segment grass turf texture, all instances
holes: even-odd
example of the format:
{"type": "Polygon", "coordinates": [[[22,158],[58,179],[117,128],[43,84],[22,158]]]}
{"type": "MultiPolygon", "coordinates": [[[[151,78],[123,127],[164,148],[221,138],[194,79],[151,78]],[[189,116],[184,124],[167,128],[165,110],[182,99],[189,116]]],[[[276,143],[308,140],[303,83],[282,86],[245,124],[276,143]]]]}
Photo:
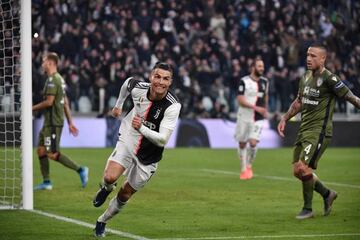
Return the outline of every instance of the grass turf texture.
{"type": "MultiPolygon", "coordinates": [[[[294,218],[302,206],[301,184],[292,177],[291,168],[292,149],[259,150],[254,166],[255,179],[244,181],[239,180],[239,161],[235,150],[190,149],[167,149],[157,171],[145,188],[135,194],[123,211],[108,223],[107,227],[117,230],[149,238],[188,238],[215,237],[219,239],[233,237],[269,236],[298,235],[313,235],[353,233],[360,234],[360,160],[360,148],[329,148],[320,161],[317,174],[325,182],[349,184],[356,187],[327,185],[338,192],[339,196],[334,204],[333,211],[329,217],[323,217],[323,200],[318,194],[314,192],[313,208],[316,218],[300,221],[294,218]],[[281,177],[281,179],[264,178],[267,176],[281,177]]],[[[108,205],[108,200],[101,208],[93,208],[92,199],[99,186],[106,160],[112,149],[63,149],[64,153],[82,165],[87,165],[90,169],[90,179],[87,187],[82,190],[78,174],[56,163],[51,162],[51,176],[54,189],[50,191],[34,191],[34,205],[35,209],[93,224],[108,205]]],[[[6,240],[25,239],[93,239],[91,229],[57,220],[26,211],[13,210],[15,211],[1,210],[0,215],[0,239],[6,240]]],[[[37,158],[34,154],[34,184],[41,182],[40,172],[37,158]]],[[[359,239],[360,235],[321,237],[321,239],[359,239]]],[[[111,233],[107,233],[106,239],[126,239],[111,233]]],[[[280,239],[294,239],[289,236],[280,239]]]]}

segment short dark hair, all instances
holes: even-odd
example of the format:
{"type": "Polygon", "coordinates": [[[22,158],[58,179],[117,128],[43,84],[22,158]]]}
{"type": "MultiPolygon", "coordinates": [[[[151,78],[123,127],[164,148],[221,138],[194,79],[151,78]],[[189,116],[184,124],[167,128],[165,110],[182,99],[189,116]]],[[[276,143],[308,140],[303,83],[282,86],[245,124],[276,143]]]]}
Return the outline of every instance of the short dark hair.
{"type": "Polygon", "coordinates": [[[326,53],[327,53],[327,49],[325,45],[321,43],[317,42],[313,43],[309,46],[313,48],[318,48],[322,50],[326,53]]]}
{"type": "Polygon", "coordinates": [[[58,65],[59,59],[59,57],[57,53],[53,52],[50,52],[46,54],[46,58],[49,60],[53,61],[56,65],[58,65]]]}
{"type": "Polygon", "coordinates": [[[158,69],[156,68],[162,69],[168,71],[173,75],[173,69],[172,65],[165,62],[161,62],[159,61],[158,63],[157,61],[152,69],[153,70],[158,69]]]}
{"type": "Polygon", "coordinates": [[[264,60],[260,57],[258,56],[254,58],[253,59],[253,60],[250,65],[250,67],[255,67],[257,61],[262,61],[264,60]]]}

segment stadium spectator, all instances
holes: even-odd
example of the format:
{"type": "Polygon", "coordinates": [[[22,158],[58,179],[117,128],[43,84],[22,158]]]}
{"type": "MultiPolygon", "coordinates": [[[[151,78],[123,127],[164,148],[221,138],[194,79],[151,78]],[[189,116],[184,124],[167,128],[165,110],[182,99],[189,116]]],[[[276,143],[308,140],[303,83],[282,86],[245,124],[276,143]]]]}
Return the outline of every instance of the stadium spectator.
{"type": "MultiPolygon", "coordinates": [[[[360,74],[354,75],[352,69],[360,69],[359,51],[360,47],[359,25],[357,21],[360,17],[360,3],[356,1],[317,1],[311,3],[297,0],[291,1],[239,1],[228,0],[214,1],[197,0],[193,1],[127,1],[36,1],[32,4],[33,12],[33,32],[39,32],[39,37],[33,40],[33,54],[34,64],[41,65],[41,52],[45,49],[59,52],[63,60],[68,60],[72,68],[79,74],[79,69],[85,59],[89,61],[90,68],[88,82],[92,87],[87,86],[75,97],[75,101],[85,94],[91,100],[93,111],[99,111],[98,92],[93,91],[99,73],[108,84],[105,93],[105,100],[109,101],[116,96],[116,91],[111,91],[111,85],[119,87],[124,80],[136,72],[141,75],[149,70],[156,61],[161,60],[174,59],[174,79],[178,80],[177,72],[182,68],[186,68],[192,87],[196,81],[201,86],[208,85],[201,89],[201,95],[208,96],[208,92],[218,75],[222,75],[226,90],[227,112],[236,112],[233,86],[240,80],[231,78],[234,61],[239,61],[241,72],[249,74],[249,60],[257,56],[261,56],[269,70],[273,70],[268,81],[276,83],[270,85],[271,111],[286,111],[295,95],[292,91],[298,87],[299,75],[305,67],[304,61],[309,44],[320,38],[327,46],[328,52],[339,62],[333,72],[337,74],[342,72],[355,93],[359,92],[360,74]],[[110,66],[117,63],[116,74],[112,75],[110,66]],[[107,59],[106,52],[111,53],[111,58],[107,59]]],[[[198,117],[192,114],[203,98],[195,98],[194,104],[184,104],[182,117],[198,117]]],[[[65,80],[70,81],[70,72],[63,71],[65,80]]],[[[181,94],[180,101],[186,101],[186,94],[181,94]]],[[[179,90],[181,85],[175,82],[173,87],[179,90]]],[[[335,110],[348,111],[350,110],[341,108],[335,110]]],[[[34,94],[34,100],[40,98],[34,94]]]]}
{"type": "Polygon", "coordinates": [[[69,132],[76,137],[78,134],[78,130],[73,123],[69,106],[65,91],[65,82],[57,70],[59,59],[58,54],[51,52],[44,55],[43,60],[42,67],[48,78],[47,79],[43,91],[43,100],[32,107],[32,111],[44,110],[44,122],[43,127],[39,134],[39,141],[37,151],[40,163],[41,173],[43,177],[43,182],[40,184],[34,187],[34,190],[52,190],[52,184],[50,180],[49,162],[49,158],[60,163],[66,167],[76,171],[80,176],[82,187],[86,187],[88,180],[88,168],[79,166],[79,165],[60,152],[60,141],[64,120],[64,114],[65,114],[69,127],[69,132]]]}
{"type": "Polygon", "coordinates": [[[286,122],[301,111],[301,123],[295,144],[293,159],[293,173],[302,183],[304,205],[302,209],[296,217],[298,219],[305,219],[313,217],[312,205],[313,193],[314,190],[322,196],[324,201],[324,216],[329,215],[332,207],[333,202],[337,197],[337,193],[325,187],[313,170],[317,169],[317,164],[328,145],[332,136],[332,120],[335,104],[335,96],[343,99],[353,104],[356,108],[360,108],[360,98],[356,97],[340,79],[340,78],[324,67],[327,55],[327,51],[322,45],[312,44],[308,49],[306,61],[308,70],[301,78],[297,98],[294,100],[286,114],[282,116],[278,126],[278,132],[283,138],[286,122]]]}
{"type": "Polygon", "coordinates": [[[149,76],[150,83],[145,83],[133,77],[128,78],[122,86],[116,103],[112,111],[114,117],[118,118],[122,111],[126,99],[130,98],[133,102],[133,106],[124,117],[120,126],[117,144],[112,154],[108,159],[103,178],[103,183],[100,189],[96,194],[93,203],[95,207],[101,206],[114,188],[117,180],[124,172],[127,178],[120,189],[117,195],[110,201],[109,206],[101,216],[97,219],[95,231],[95,236],[100,237],[105,236],[105,226],[108,220],[120,212],[132,195],[142,188],[150,179],[155,172],[159,161],[161,160],[164,148],[168,141],[176,125],[180,112],[181,105],[174,94],[169,91],[169,88],[172,83],[173,70],[169,64],[162,62],[157,62],[153,68],[149,76]]]}

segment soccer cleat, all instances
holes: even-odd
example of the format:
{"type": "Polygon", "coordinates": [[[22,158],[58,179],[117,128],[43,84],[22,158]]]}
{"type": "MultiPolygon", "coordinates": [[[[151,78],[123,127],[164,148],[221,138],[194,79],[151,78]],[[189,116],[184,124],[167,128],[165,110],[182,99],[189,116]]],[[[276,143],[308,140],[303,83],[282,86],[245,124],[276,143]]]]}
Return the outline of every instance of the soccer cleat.
{"type": "Polygon", "coordinates": [[[97,192],[93,200],[93,205],[96,207],[100,207],[106,200],[108,196],[111,192],[112,191],[107,191],[105,188],[105,186],[100,186],[100,188],[97,192]]]}
{"type": "Polygon", "coordinates": [[[245,171],[241,172],[240,175],[240,179],[243,180],[247,180],[248,178],[248,173],[246,169],[245,171]]]}
{"type": "Polygon", "coordinates": [[[254,178],[253,177],[253,172],[251,167],[249,165],[246,170],[247,172],[248,179],[254,178]]]}
{"type": "Polygon", "coordinates": [[[334,191],[330,190],[330,192],[327,198],[325,199],[324,197],[324,216],[328,216],[330,214],[332,207],[332,205],[334,201],[337,197],[337,193],[334,191]]]}
{"type": "Polygon", "coordinates": [[[101,222],[97,221],[96,224],[94,231],[94,236],[97,237],[105,237],[105,229],[106,223],[101,222]]]}
{"type": "Polygon", "coordinates": [[[34,190],[52,190],[52,185],[50,181],[44,181],[43,183],[39,184],[34,187],[34,190]]]}
{"type": "Polygon", "coordinates": [[[88,181],[88,177],[89,169],[88,167],[81,167],[81,169],[79,173],[82,186],[84,189],[86,186],[88,181]]]}
{"type": "Polygon", "coordinates": [[[302,209],[296,217],[296,219],[303,219],[312,218],[314,215],[312,211],[313,210],[303,209],[302,209]]]}

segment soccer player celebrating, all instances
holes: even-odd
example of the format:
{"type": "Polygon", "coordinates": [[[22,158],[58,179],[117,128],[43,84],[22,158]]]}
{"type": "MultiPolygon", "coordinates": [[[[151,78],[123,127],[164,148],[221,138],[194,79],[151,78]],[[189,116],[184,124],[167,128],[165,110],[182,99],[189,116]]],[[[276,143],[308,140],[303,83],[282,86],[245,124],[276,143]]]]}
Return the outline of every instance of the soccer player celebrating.
{"type": "Polygon", "coordinates": [[[43,56],[42,67],[48,77],[43,90],[44,100],[32,107],[32,111],[44,110],[44,123],[39,135],[39,142],[37,152],[40,162],[41,173],[43,177],[43,183],[35,186],[34,190],[52,190],[52,184],[49,175],[49,158],[60,163],[69,168],[79,173],[82,187],[85,187],[88,181],[88,167],[81,167],[66,156],[60,152],[60,141],[64,120],[64,112],[67,119],[70,133],[76,137],[78,134],[78,130],[73,123],[70,110],[65,92],[65,82],[57,70],[59,59],[58,55],[52,51],[43,56]]]}
{"type": "Polygon", "coordinates": [[[267,115],[268,89],[268,80],[262,76],[264,72],[264,63],[260,58],[256,58],[251,65],[251,74],[244,77],[240,80],[237,99],[239,104],[235,136],[236,139],[239,143],[238,153],[240,161],[241,170],[240,177],[241,180],[250,179],[253,177],[252,164],[255,158],[257,149],[257,144],[259,141],[264,119],[267,115]],[[247,149],[247,142],[250,145],[247,149]]]}
{"type": "Polygon", "coordinates": [[[169,139],[178,119],[181,107],[175,95],[168,90],[172,83],[173,71],[171,66],[167,63],[157,62],[153,68],[149,76],[150,83],[141,82],[132,77],[127,79],[122,86],[115,106],[112,111],[114,117],[120,117],[125,99],[130,98],[133,103],[133,108],[126,114],[121,123],[119,131],[119,139],[114,150],[108,159],[103,178],[103,184],[93,200],[93,205],[97,207],[101,206],[105,201],[107,197],[114,188],[116,182],[121,175],[125,174],[127,178],[116,196],[110,202],[108,207],[105,211],[97,220],[95,230],[95,236],[100,237],[105,237],[105,226],[108,220],[121,211],[133,194],[145,185],[156,171],[158,163],[161,159],[164,148],[169,139]]]}
{"type": "Polygon", "coordinates": [[[293,159],[293,173],[302,183],[304,205],[302,209],[296,217],[298,219],[305,219],[313,217],[312,204],[313,192],[314,190],[322,196],[324,201],[324,216],[330,215],[332,205],[337,196],[336,192],[327,188],[313,171],[317,168],[318,161],[328,145],[332,136],[332,120],[335,103],[335,97],[343,98],[351,103],[358,108],[360,108],[360,99],[353,94],[339,78],[324,67],[327,53],[326,49],[322,45],[314,44],[308,48],[306,61],[308,70],[304,74],[300,80],[298,95],[291,105],[287,113],[281,117],[278,127],[278,132],[283,138],[286,122],[301,111],[301,123],[295,144],[293,159]]]}

